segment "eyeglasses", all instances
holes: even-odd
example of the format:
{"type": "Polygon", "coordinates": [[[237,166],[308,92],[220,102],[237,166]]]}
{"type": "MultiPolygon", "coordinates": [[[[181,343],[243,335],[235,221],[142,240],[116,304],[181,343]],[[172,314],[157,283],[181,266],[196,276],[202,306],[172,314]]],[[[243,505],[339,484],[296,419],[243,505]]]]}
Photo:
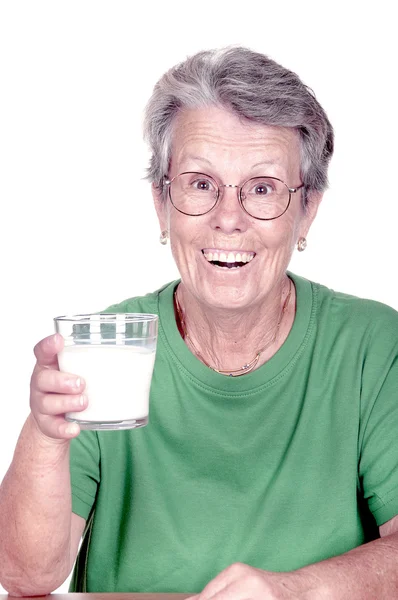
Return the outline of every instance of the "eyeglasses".
{"type": "Polygon", "coordinates": [[[274,177],[262,176],[249,179],[241,185],[219,184],[209,175],[196,172],[184,172],[171,179],[165,177],[164,184],[169,188],[169,197],[172,204],[179,212],[191,216],[199,216],[208,213],[216,206],[221,195],[220,188],[235,188],[239,190],[238,195],[239,202],[243,210],[252,217],[261,220],[273,220],[283,215],[287,210],[290,204],[292,194],[303,188],[304,184],[294,188],[290,188],[281,180],[274,177]]]}

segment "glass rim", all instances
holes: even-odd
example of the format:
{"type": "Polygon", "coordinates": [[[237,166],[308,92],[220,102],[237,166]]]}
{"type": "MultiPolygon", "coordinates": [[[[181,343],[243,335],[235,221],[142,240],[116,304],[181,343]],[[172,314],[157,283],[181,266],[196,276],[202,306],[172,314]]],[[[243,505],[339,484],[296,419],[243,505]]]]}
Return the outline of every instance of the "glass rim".
{"type": "Polygon", "coordinates": [[[146,321],[149,322],[154,322],[158,320],[158,314],[142,313],[85,313],[87,314],[64,315],[58,316],[53,318],[54,322],[67,322],[84,324],[85,323],[89,324],[95,321],[102,323],[113,323],[118,324],[122,322],[127,323],[137,323],[146,321]]]}

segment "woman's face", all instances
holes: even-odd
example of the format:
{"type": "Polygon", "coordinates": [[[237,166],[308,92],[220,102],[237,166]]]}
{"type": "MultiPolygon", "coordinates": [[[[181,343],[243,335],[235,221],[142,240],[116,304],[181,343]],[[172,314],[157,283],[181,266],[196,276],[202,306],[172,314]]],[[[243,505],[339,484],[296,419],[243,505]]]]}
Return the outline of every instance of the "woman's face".
{"type": "MultiPolygon", "coordinates": [[[[208,213],[200,216],[188,216],[177,211],[168,200],[164,202],[154,189],[154,197],[161,228],[169,230],[171,249],[185,288],[200,302],[213,308],[246,309],[260,304],[283,278],[298,238],[306,235],[318,207],[320,197],[313,198],[306,213],[302,208],[300,191],[292,195],[290,206],[284,214],[275,220],[262,221],[249,216],[239,204],[236,188],[221,188],[221,197],[216,207],[208,213]],[[242,267],[230,269],[218,266],[209,261],[209,254],[223,254],[235,253],[246,254],[246,258],[254,257],[242,267]]],[[[240,185],[250,178],[265,175],[281,179],[290,187],[296,187],[302,183],[300,176],[300,150],[298,135],[292,129],[266,126],[240,120],[227,110],[212,107],[182,111],[175,122],[170,169],[168,175],[170,179],[183,172],[194,171],[211,175],[218,183],[240,185]]]]}

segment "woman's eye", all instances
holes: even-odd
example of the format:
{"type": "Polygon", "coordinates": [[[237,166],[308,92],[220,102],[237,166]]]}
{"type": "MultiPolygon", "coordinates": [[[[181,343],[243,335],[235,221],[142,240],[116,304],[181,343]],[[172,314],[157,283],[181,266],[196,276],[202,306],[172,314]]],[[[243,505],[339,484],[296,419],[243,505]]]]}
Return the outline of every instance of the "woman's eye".
{"type": "Polygon", "coordinates": [[[208,180],[202,179],[204,180],[199,180],[195,181],[192,185],[195,190],[204,191],[210,191],[213,187],[210,181],[208,180]]]}
{"type": "Polygon", "coordinates": [[[257,195],[263,196],[268,195],[273,192],[273,189],[271,185],[266,183],[262,183],[260,184],[256,184],[251,192],[257,195]]]}

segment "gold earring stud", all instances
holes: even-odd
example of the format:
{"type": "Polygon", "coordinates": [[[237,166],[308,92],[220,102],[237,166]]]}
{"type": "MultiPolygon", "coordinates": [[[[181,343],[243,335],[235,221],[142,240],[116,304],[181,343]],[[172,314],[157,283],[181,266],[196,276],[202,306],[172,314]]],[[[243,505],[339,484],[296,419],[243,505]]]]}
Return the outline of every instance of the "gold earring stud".
{"type": "Polygon", "coordinates": [[[168,239],[168,232],[169,231],[165,230],[161,232],[159,240],[162,245],[167,245],[168,239]]]}
{"type": "Polygon", "coordinates": [[[297,249],[299,252],[303,252],[306,249],[307,245],[307,241],[305,237],[300,237],[297,243],[297,249]]]}

